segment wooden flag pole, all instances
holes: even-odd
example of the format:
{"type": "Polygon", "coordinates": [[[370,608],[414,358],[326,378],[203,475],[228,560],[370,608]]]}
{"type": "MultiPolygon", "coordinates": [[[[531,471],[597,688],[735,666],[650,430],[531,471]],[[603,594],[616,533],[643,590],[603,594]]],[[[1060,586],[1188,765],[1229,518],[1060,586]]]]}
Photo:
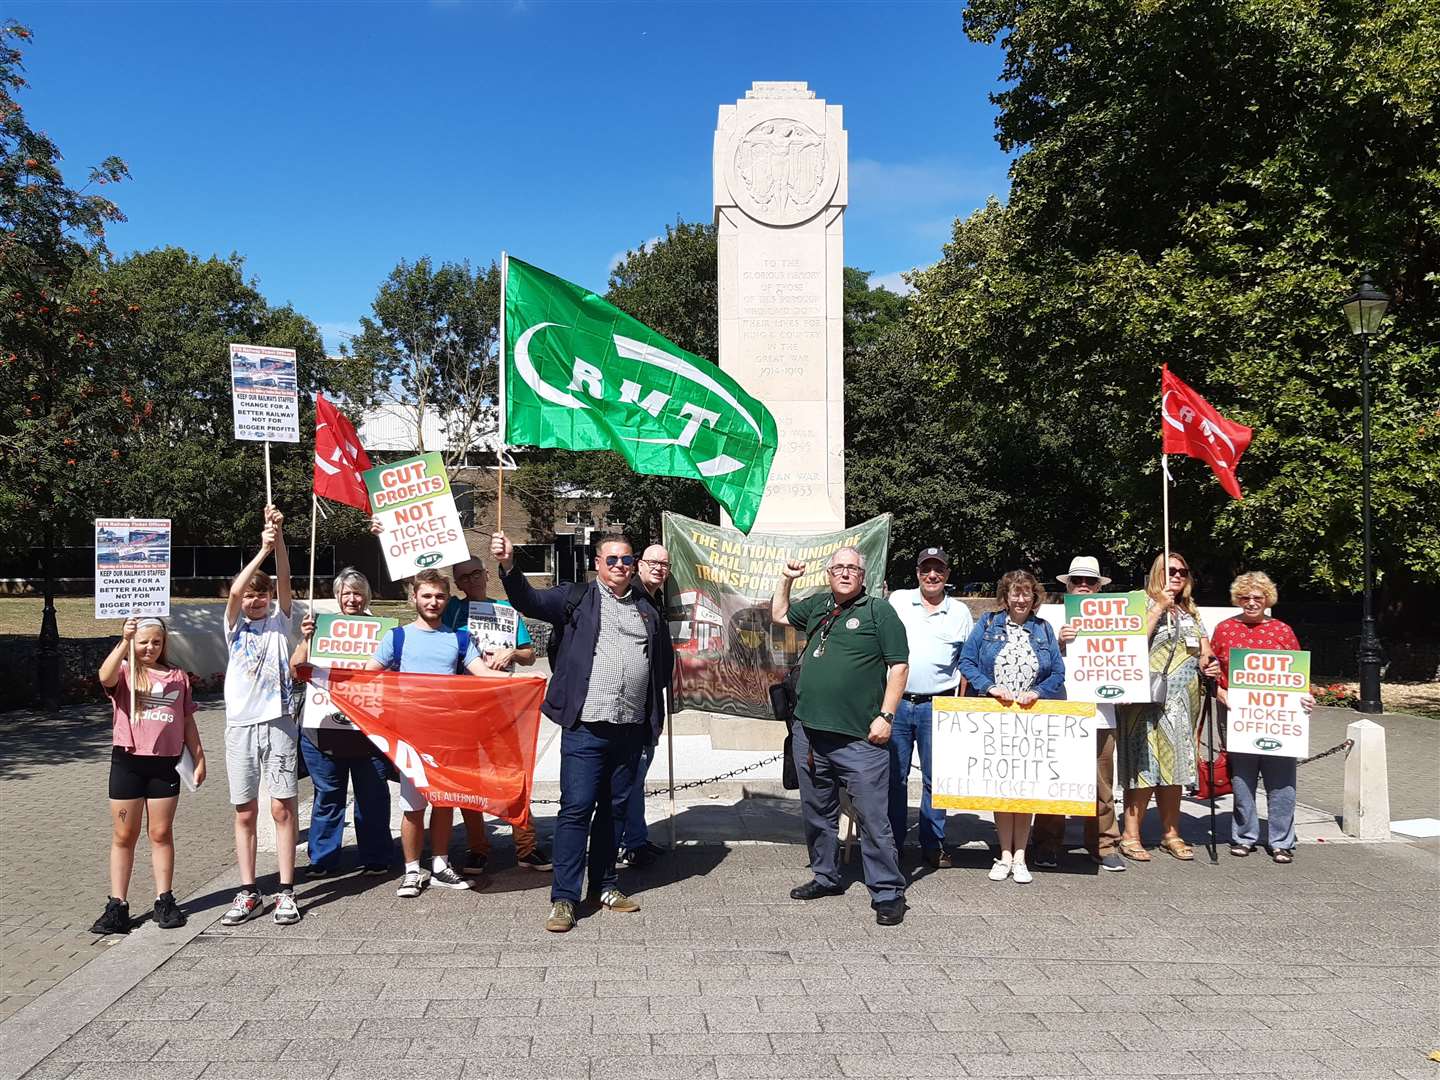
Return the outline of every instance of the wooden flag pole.
{"type": "Polygon", "coordinates": [[[309,581],[307,597],[308,613],[313,619],[314,615],[314,588],[318,508],[318,497],[312,488],[312,514],[309,561],[309,581]]]}
{"type": "MultiPolygon", "coordinates": [[[[129,721],[133,729],[136,717],[137,701],[137,660],[134,635],[131,635],[128,645],[129,679],[129,721]]],[[[133,609],[129,618],[134,617],[133,609]]]]}
{"type": "Polygon", "coordinates": [[[270,447],[270,443],[267,439],[264,444],[265,464],[266,502],[267,507],[273,504],[270,447]]]}
{"type": "Polygon", "coordinates": [[[1170,553],[1168,494],[1169,481],[1168,464],[1168,454],[1162,453],[1162,496],[1163,538],[1165,562],[1165,569],[1164,573],[1168,573],[1170,553]]]}
{"type": "Polygon", "coordinates": [[[505,463],[506,419],[506,301],[508,282],[508,254],[502,250],[498,335],[498,366],[497,377],[499,408],[497,431],[497,499],[496,532],[503,532],[504,474],[505,463]]]}

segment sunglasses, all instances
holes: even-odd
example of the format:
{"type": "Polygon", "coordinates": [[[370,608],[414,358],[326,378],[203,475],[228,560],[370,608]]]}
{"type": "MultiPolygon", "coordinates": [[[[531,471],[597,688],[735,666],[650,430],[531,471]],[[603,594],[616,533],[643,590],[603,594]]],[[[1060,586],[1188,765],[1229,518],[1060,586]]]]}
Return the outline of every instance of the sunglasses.
{"type": "Polygon", "coordinates": [[[1187,578],[1191,575],[1189,569],[1181,567],[1172,567],[1168,569],[1168,575],[1172,577],[1187,578]]]}
{"type": "Polygon", "coordinates": [[[604,557],[605,566],[612,568],[618,564],[628,568],[632,568],[637,560],[634,555],[609,555],[604,557]]]}
{"type": "Polygon", "coordinates": [[[1093,577],[1077,575],[1070,575],[1068,579],[1071,584],[1076,585],[1099,585],[1099,579],[1093,577]]]}

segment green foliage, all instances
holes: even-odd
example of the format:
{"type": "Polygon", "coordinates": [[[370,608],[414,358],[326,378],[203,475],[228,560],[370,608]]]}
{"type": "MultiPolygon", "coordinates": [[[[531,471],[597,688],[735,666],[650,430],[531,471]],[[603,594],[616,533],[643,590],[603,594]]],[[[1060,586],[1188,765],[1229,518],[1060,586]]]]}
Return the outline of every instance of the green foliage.
{"type": "Polygon", "coordinates": [[[478,451],[497,430],[500,273],[497,264],[473,272],[468,262],[443,264],[436,270],[427,256],[412,263],[401,260],[379,288],[372,307],[374,317],[361,318],[361,333],[342,351],[373,373],[379,397],[412,422],[418,447],[425,414],[442,417],[447,445],[444,451],[447,465],[452,468],[464,461],[467,453],[478,451]]]}
{"type": "Polygon", "coordinates": [[[111,482],[117,470],[110,448],[133,421],[132,411],[116,391],[116,367],[107,345],[108,328],[125,322],[126,311],[105,288],[90,281],[92,269],[102,254],[105,226],[124,219],[114,202],[88,189],[122,181],[129,171],[119,158],[109,158],[91,172],[86,189],[68,187],[60,168],[61,152],[47,135],[31,128],[14,94],[25,87],[18,43],[30,40],[30,30],[10,20],[0,25],[0,463],[0,546],[25,547],[38,543],[46,547],[88,513],[87,494],[111,482]]]}
{"type": "MultiPolygon", "coordinates": [[[[299,444],[271,444],[274,499],[287,516],[287,532],[294,546],[307,546],[313,469],[314,410],[307,403],[318,390],[343,401],[354,413],[374,390],[369,365],[351,357],[327,358],[317,328],[289,306],[272,307],[244,275],[241,257],[201,259],[175,247],[136,254],[106,266],[98,275],[106,291],[125,300],[129,318],[113,347],[127,376],[121,400],[133,402],[137,418],[122,443],[122,468],[112,484],[87,496],[84,509],[91,515],[172,517],[178,543],[253,544],[259,536],[264,498],[264,444],[234,440],[227,344],[231,342],[296,349],[302,420],[299,444]]],[[[360,512],[338,507],[334,516],[320,524],[321,542],[354,532],[360,512]]]]}
{"type": "Polygon", "coordinates": [[[973,0],[965,19],[972,39],[1004,43],[1008,88],[995,96],[1001,145],[1017,151],[1010,206],[993,203],[957,224],[940,262],[914,279],[913,328],[931,392],[946,399],[957,453],[983,446],[975,479],[995,488],[1000,501],[974,519],[976,535],[1006,541],[1003,562],[1038,562],[1049,572],[1080,548],[1137,568],[1159,547],[1158,372],[1164,361],[1228,416],[1255,427],[1255,439],[1238,472],[1247,499],[1230,501],[1200,461],[1173,460],[1172,543],[1220,580],[1242,566],[1264,566],[1290,585],[1351,591],[1360,585],[1360,349],[1346,328],[1339,306],[1361,268],[1376,268],[1396,301],[1373,348],[1375,561],[1395,581],[1440,582],[1440,297],[1440,140],[1435,129],[1440,13],[1432,2],[1391,0],[1375,5],[1292,4],[1286,0],[1178,0],[1171,2],[973,0]]]}

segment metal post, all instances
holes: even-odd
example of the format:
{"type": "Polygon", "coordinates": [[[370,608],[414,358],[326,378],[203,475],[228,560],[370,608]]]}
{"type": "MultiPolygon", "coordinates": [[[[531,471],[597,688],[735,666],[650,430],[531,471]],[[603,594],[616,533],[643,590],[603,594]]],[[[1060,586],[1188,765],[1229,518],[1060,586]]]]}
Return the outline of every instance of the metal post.
{"type": "Polygon", "coordinates": [[[1364,585],[1361,632],[1358,651],[1359,671],[1359,691],[1358,712],[1374,714],[1382,712],[1380,671],[1382,651],[1376,628],[1373,606],[1374,585],[1371,531],[1371,476],[1370,375],[1368,334],[1362,334],[1362,497],[1364,585]]]}
{"type": "Polygon", "coordinates": [[[42,624],[38,640],[37,678],[40,703],[45,712],[54,713],[60,710],[62,699],[62,662],[57,614],[54,601],[53,558],[53,530],[47,525],[44,531],[43,605],[42,624]]]}

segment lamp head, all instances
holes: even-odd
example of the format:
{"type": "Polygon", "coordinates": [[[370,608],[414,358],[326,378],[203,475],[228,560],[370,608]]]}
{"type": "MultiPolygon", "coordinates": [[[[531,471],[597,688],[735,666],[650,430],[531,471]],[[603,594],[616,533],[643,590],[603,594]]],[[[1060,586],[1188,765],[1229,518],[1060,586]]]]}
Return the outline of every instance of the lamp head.
{"type": "Polygon", "coordinates": [[[1391,298],[1373,283],[1371,276],[1368,272],[1362,275],[1355,292],[1343,302],[1343,308],[1353,334],[1357,336],[1369,336],[1378,332],[1391,298]]]}

